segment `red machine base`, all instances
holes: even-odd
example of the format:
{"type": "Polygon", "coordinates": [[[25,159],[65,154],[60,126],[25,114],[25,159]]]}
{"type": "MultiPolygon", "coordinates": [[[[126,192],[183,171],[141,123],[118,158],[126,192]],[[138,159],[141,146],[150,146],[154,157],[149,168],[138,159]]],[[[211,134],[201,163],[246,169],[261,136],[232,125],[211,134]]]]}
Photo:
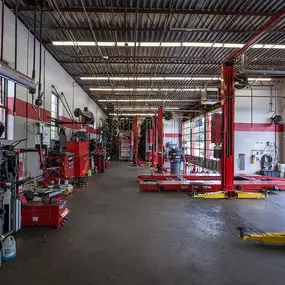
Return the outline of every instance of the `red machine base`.
{"type": "MultiPolygon", "coordinates": [[[[139,184],[140,190],[145,191],[157,191],[174,190],[190,192],[194,191],[199,192],[214,192],[221,191],[221,181],[217,178],[215,181],[213,178],[207,179],[209,176],[204,175],[199,177],[195,176],[195,180],[191,175],[190,179],[174,180],[156,180],[156,178],[152,179],[139,179],[139,184]],[[203,179],[200,178],[203,177],[203,179]]],[[[241,180],[234,180],[234,186],[236,190],[247,192],[259,192],[265,190],[269,190],[275,188],[281,189],[285,189],[285,180],[271,177],[255,175],[248,176],[237,176],[234,178],[240,178],[241,180]]]]}
{"type": "Polygon", "coordinates": [[[138,179],[147,180],[163,180],[176,179],[179,177],[181,177],[187,180],[220,180],[221,178],[220,174],[210,174],[200,173],[184,174],[180,174],[160,173],[145,174],[139,173],[138,175],[138,179]]]}
{"type": "Polygon", "coordinates": [[[70,211],[67,207],[67,201],[62,200],[54,204],[44,204],[41,202],[27,202],[26,206],[22,208],[22,226],[33,226],[50,227],[54,227],[59,228],[62,223],[67,219],[67,216],[70,211]]]}

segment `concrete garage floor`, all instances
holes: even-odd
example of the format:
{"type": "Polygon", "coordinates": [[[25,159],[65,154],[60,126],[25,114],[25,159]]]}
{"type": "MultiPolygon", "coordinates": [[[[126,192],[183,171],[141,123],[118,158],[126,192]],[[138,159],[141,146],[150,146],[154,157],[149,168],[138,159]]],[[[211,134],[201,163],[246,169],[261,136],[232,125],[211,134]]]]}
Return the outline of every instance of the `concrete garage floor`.
{"type": "Polygon", "coordinates": [[[0,271],[0,284],[18,284],[41,285],[60,284],[64,285],[101,284],[132,285],[139,284],[170,285],[195,284],[239,285],[256,284],[283,284],[284,270],[285,246],[267,246],[238,240],[237,226],[244,225],[256,231],[285,231],[285,193],[278,193],[265,200],[238,200],[234,201],[222,200],[193,200],[183,193],[139,193],[135,175],[143,169],[129,168],[126,163],[114,162],[104,175],[90,177],[88,189],[80,190],[67,198],[72,211],[67,225],[60,229],[38,228],[24,228],[17,236],[18,253],[16,259],[5,263],[0,271]]]}

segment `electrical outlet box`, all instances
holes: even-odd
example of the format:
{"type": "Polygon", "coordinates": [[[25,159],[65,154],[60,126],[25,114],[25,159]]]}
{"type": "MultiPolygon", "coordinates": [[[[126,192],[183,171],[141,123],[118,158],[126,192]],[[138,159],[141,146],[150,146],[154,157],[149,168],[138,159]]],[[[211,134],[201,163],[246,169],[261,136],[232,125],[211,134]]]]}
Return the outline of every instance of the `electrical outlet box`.
{"type": "Polygon", "coordinates": [[[42,135],[43,133],[43,144],[49,146],[50,146],[50,128],[45,126],[42,128],[43,132],[42,135]]]}

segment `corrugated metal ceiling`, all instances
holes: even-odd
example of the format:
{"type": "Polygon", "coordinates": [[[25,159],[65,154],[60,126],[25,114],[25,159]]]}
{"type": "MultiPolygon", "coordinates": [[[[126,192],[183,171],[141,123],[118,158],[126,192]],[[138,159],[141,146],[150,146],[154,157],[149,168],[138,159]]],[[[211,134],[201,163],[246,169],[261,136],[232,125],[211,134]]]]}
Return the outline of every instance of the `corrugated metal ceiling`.
{"type": "MultiPolygon", "coordinates": [[[[95,0],[47,0],[43,20],[43,39],[47,48],[53,55],[75,79],[94,99],[139,98],[161,98],[178,100],[171,105],[181,106],[179,99],[199,98],[199,92],[173,92],[152,95],[144,94],[99,94],[95,92],[89,92],[89,87],[113,87],[174,88],[192,86],[200,86],[207,83],[195,80],[187,81],[88,81],[80,80],[80,76],[88,75],[107,76],[122,75],[143,76],[172,76],[211,75],[220,76],[220,63],[235,50],[227,48],[177,47],[76,47],[51,46],[50,42],[56,40],[64,41],[69,40],[82,41],[129,42],[200,42],[204,42],[245,43],[258,30],[263,27],[273,14],[285,9],[285,0],[279,0],[191,0],[162,0],[158,1],[154,0],[117,0],[113,1],[95,0]],[[192,13],[188,10],[211,11],[212,14],[192,13]],[[81,7],[84,2],[89,19],[83,11],[73,10],[81,7]],[[209,29],[206,31],[198,31],[186,32],[178,29],[209,29]],[[205,57],[205,60],[199,59],[199,63],[194,64],[193,59],[205,57]],[[89,28],[89,20],[93,29],[94,35],[89,28]],[[110,57],[106,60],[102,59],[102,55],[110,57]],[[144,9],[148,9],[149,13],[144,13],[144,9]],[[93,12],[97,9],[102,12],[93,12]]],[[[250,49],[246,54],[246,69],[262,69],[285,70],[285,50],[267,49],[250,49]]],[[[272,29],[259,43],[274,44],[285,44],[285,20],[272,29]]],[[[28,28],[33,29],[33,12],[25,1],[21,0],[19,5],[23,8],[20,12],[20,19],[28,28]]],[[[14,0],[5,1],[11,9],[16,5],[14,0]]],[[[183,109],[194,104],[184,102],[183,109]]],[[[37,18],[39,27],[39,12],[37,18]]],[[[39,36],[39,29],[37,29],[37,36],[39,36]]],[[[153,103],[156,107],[159,103],[153,103]]]]}

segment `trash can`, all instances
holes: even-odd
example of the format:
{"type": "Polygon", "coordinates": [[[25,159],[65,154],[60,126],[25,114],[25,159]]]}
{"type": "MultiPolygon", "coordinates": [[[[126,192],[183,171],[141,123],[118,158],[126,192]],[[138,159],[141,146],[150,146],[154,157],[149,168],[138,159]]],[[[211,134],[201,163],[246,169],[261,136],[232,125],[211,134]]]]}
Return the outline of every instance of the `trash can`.
{"type": "Polygon", "coordinates": [[[170,173],[173,174],[180,174],[181,172],[181,156],[182,152],[181,149],[171,149],[169,153],[170,155],[170,173]]]}
{"type": "MultiPolygon", "coordinates": [[[[4,221],[5,211],[2,209],[0,209],[0,237],[3,233],[3,229],[4,221]]],[[[0,239],[0,269],[2,265],[2,244],[0,239]]]]}

